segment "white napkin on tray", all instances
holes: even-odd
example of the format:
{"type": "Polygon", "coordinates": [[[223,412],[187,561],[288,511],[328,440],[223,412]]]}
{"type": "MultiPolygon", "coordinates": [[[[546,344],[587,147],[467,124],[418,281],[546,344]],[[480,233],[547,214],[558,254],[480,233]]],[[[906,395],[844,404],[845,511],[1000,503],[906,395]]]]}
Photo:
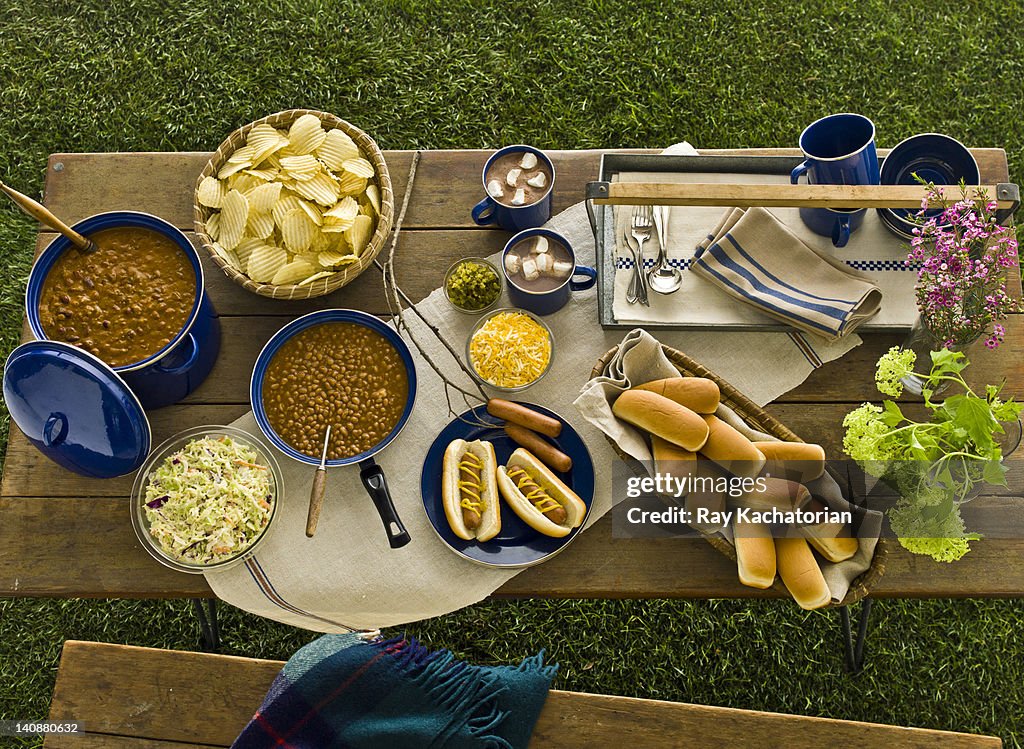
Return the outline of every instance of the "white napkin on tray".
{"type": "MultiPolygon", "coordinates": [[[[333,633],[349,627],[372,629],[401,624],[444,614],[481,601],[518,572],[485,568],[455,555],[437,536],[424,515],[420,493],[420,472],[427,450],[442,426],[449,421],[440,380],[413,350],[418,376],[418,392],[411,420],[398,438],[375,458],[385,471],[397,509],[413,540],[399,551],[389,549],[378,517],[359,481],[357,467],[330,470],[326,495],[316,537],[306,540],[304,529],[313,469],[279,454],[286,490],[275,524],[252,564],[205,575],[218,597],[239,608],[306,629],[333,633]]],[[[595,494],[590,524],[612,507],[612,464],[618,459],[600,431],[570,407],[600,357],[623,339],[621,331],[604,331],[598,325],[597,290],[575,293],[567,306],[545,319],[554,332],[556,353],[551,371],[542,381],[519,396],[521,400],[542,404],[561,414],[577,429],[590,451],[595,468],[595,494]]],[[[660,336],[667,344],[684,351],[734,384],[759,404],[765,404],[800,384],[821,361],[834,358],[857,344],[859,338],[846,339],[843,347],[810,347],[797,334],[755,333],[672,332],[660,336]]],[[[581,264],[595,265],[595,243],[584,203],[578,203],[552,219],[546,226],[568,238],[581,264]]],[[[476,318],[451,309],[439,288],[417,306],[459,351],[476,318]]],[[[444,348],[413,315],[408,316],[418,340],[424,341],[436,361],[448,361],[444,348]]],[[[258,433],[250,412],[233,425],[258,433]]],[[[454,363],[448,371],[451,377],[457,370],[454,363]]]]}

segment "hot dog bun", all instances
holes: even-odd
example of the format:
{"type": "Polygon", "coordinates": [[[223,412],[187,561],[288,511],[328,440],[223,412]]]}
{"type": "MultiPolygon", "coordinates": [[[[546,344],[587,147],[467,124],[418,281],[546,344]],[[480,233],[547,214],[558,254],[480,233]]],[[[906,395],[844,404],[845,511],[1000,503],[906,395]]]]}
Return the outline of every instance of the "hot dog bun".
{"type": "Polygon", "coordinates": [[[734,520],[733,525],[737,562],[738,576],[741,583],[747,586],[762,589],[769,588],[774,583],[777,568],[776,549],[770,528],[766,525],[757,523],[744,523],[741,528],[734,520]]]}
{"type": "Polygon", "coordinates": [[[507,466],[498,467],[497,480],[500,493],[512,509],[524,522],[545,535],[555,537],[564,537],[581,524],[587,513],[586,504],[539,460],[524,448],[519,448],[510,456],[507,466]],[[565,513],[565,519],[557,524],[541,512],[519,487],[523,477],[516,472],[521,469],[549,497],[560,505],[565,513]]]}
{"type": "Polygon", "coordinates": [[[819,608],[828,604],[831,599],[831,594],[818,564],[810,547],[804,538],[775,538],[777,566],[778,572],[790,593],[801,607],[807,610],[819,608]]]}
{"type": "Polygon", "coordinates": [[[765,465],[765,457],[742,433],[724,421],[713,415],[702,415],[709,429],[708,437],[700,452],[706,457],[720,465],[734,475],[741,477],[756,477],[765,465]]]}
{"type": "MultiPolygon", "coordinates": [[[[477,440],[472,442],[456,439],[446,448],[443,458],[442,483],[442,502],[449,525],[457,536],[465,540],[487,541],[497,535],[501,527],[499,494],[497,484],[497,462],[491,442],[477,440]],[[468,452],[480,459],[482,465],[479,497],[483,505],[479,527],[468,528],[464,519],[461,480],[472,480],[471,476],[461,476],[460,462],[468,452]]],[[[469,492],[474,492],[476,487],[468,486],[469,492]]]]}
{"type": "Polygon", "coordinates": [[[796,482],[767,476],[764,480],[765,488],[764,492],[756,490],[749,492],[734,502],[741,507],[745,507],[757,512],[770,512],[775,509],[781,512],[790,512],[794,510],[806,508],[812,502],[812,497],[806,487],[796,482]]]}
{"type": "Polygon", "coordinates": [[[838,535],[833,537],[824,535],[821,526],[817,526],[805,533],[809,544],[827,560],[834,563],[842,562],[853,557],[859,549],[859,539],[849,536],[838,535]]]}
{"type": "Polygon", "coordinates": [[[713,380],[699,377],[672,377],[653,381],[638,385],[633,389],[648,391],[661,395],[700,414],[714,414],[719,404],[720,398],[720,388],[713,380]]]}
{"type": "Polygon", "coordinates": [[[690,409],[654,392],[633,389],[623,392],[617,399],[613,406],[613,414],[624,421],[687,450],[696,451],[703,447],[708,437],[709,428],[700,415],[690,409]]]}
{"type": "Polygon", "coordinates": [[[805,483],[819,478],[825,472],[825,451],[821,446],[809,443],[765,441],[752,443],[767,459],[767,470],[771,475],[785,477],[805,483]]]}

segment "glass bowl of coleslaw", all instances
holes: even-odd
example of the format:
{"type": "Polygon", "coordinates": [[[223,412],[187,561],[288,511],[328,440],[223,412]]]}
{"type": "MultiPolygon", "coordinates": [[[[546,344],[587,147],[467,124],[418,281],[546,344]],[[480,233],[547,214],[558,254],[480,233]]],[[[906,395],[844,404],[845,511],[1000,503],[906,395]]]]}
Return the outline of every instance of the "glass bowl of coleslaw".
{"type": "Polygon", "coordinates": [[[283,484],[279,466],[270,449],[258,438],[242,430],[228,426],[200,426],[181,432],[158,446],[139,470],[132,492],[132,523],[140,542],[157,561],[175,570],[194,574],[231,567],[250,557],[267,534],[276,515],[283,484]]]}

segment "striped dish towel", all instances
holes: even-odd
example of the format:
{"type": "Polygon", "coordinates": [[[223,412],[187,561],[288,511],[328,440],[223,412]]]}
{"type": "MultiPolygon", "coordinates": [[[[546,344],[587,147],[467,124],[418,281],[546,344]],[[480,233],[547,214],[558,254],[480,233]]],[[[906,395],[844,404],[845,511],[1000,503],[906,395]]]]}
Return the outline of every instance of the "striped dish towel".
{"type": "Polygon", "coordinates": [[[763,312],[806,332],[834,340],[849,334],[861,323],[877,313],[881,305],[881,292],[869,278],[812,249],[764,208],[733,209],[726,212],[715,229],[697,248],[691,267],[692,272],[717,286],[730,295],[757,308],[763,312]]]}

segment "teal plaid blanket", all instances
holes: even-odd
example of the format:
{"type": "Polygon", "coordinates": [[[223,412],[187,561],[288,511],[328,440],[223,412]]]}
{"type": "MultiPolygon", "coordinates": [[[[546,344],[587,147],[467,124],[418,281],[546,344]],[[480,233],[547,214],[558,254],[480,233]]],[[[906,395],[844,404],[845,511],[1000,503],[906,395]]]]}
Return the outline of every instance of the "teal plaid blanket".
{"type": "Polygon", "coordinates": [[[438,747],[457,748],[525,749],[558,666],[543,664],[543,651],[516,666],[480,667],[456,660],[449,651],[432,652],[411,637],[367,642],[354,635],[326,635],[299,650],[284,666],[257,712],[233,745],[234,749],[281,748],[393,749],[438,747]]]}

